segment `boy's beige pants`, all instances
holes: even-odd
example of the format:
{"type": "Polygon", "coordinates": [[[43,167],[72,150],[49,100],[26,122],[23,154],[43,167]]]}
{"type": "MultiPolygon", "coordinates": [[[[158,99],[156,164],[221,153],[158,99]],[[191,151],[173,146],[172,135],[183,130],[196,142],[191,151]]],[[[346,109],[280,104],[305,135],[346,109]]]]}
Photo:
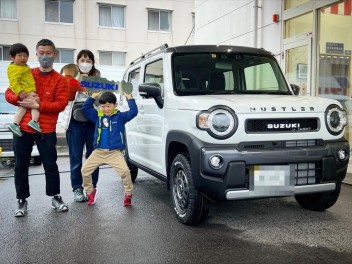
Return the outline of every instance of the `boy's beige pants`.
{"type": "Polygon", "coordinates": [[[115,170],[120,176],[122,180],[124,187],[125,192],[128,196],[132,194],[133,186],[130,171],[122,154],[120,150],[95,149],[84,163],[81,170],[83,181],[83,187],[86,193],[89,194],[93,192],[92,174],[95,169],[101,165],[105,165],[104,164],[112,166],[115,170]]]}

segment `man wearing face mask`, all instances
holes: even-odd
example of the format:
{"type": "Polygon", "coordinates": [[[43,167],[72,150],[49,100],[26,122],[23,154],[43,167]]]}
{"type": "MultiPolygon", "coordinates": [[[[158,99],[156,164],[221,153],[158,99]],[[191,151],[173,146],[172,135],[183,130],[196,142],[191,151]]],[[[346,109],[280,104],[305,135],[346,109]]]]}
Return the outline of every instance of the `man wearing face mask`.
{"type": "MultiPolygon", "coordinates": [[[[71,174],[70,176],[72,189],[74,196],[74,201],[79,202],[84,202],[86,198],[83,193],[81,167],[82,167],[82,157],[85,147],[85,156],[87,159],[93,150],[95,124],[87,120],[83,121],[75,118],[72,113],[74,108],[75,102],[80,100],[78,91],[72,87],[69,87],[69,101],[64,112],[62,127],[66,130],[66,139],[69,147],[70,167],[71,174]]],[[[95,59],[93,54],[90,50],[84,49],[78,53],[76,61],[78,70],[80,75],[89,76],[100,76],[100,71],[95,68],[95,59]]],[[[94,189],[98,183],[99,168],[97,168],[92,175],[94,189]]]]}
{"type": "Polygon", "coordinates": [[[67,211],[68,207],[63,201],[60,195],[60,177],[57,162],[57,157],[56,144],[57,140],[56,131],[56,125],[59,113],[64,109],[67,104],[68,92],[68,85],[66,79],[60,74],[53,69],[53,64],[56,53],[54,44],[51,40],[43,39],[36,44],[36,53],[40,66],[36,68],[30,69],[35,80],[37,96],[27,98],[21,101],[18,95],[15,94],[8,88],[5,93],[6,100],[13,105],[27,107],[27,112],[19,124],[22,133],[22,137],[13,137],[13,144],[15,155],[15,180],[16,196],[18,200],[18,206],[14,213],[16,217],[26,216],[27,212],[27,207],[28,203],[26,199],[30,196],[29,187],[28,171],[30,163],[32,149],[34,142],[37,145],[43,165],[45,173],[46,185],[46,196],[52,196],[51,202],[51,206],[58,211],[67,211]],[[40,110],[39,121],[41,125],[42,133],[35,133],[32,129],[28,127],[28,123],[31,119],[31,108],[40,110]]]}

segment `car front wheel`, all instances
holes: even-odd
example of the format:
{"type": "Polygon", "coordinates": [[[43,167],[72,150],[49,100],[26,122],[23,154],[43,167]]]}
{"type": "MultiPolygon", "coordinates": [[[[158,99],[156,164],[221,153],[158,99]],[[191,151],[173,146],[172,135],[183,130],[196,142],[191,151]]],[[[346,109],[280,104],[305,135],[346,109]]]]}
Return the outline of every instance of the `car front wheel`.
{"type": "Polygon", "coordinates": [[[171,196],[173,205],[176,217],[181,223],[189,225],[193,225],[197,224],[201,222],[207,217],[209,210],[208,202],[206,198],[197,190],[194,183],[191,165],[187,154],[180,154],[175,157],[172,163],[171,172],[170,170],[171,196]]]}
{"type": "Polygon", "coordinates": [[[317,193],[300,195],[296,195],[295,198],[296,200],[303,208],[314,211],[322,211],[329,208],[335,204],[338,199],[340,192],[341,186],[341,182],[337,183],[336,182],[336,187],[335,191],[329,192],[317,193]]]}

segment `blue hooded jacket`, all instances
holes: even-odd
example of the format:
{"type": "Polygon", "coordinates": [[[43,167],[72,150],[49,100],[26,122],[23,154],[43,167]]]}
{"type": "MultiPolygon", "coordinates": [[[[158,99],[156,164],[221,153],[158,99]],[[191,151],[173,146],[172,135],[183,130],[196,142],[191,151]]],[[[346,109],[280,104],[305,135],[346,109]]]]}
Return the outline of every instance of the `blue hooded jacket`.
{"type": "Polygon", "coordinates": [[[96,148],[100,139],[101,129],[101,120],[103,117],[107,118],[110,124],[109,137],[109,150],[120,149],[125,149],[124,135],[125,129],[125,124],[137,116],[138,110],[135,99],[131,99],[127,100],[129,106],[129,110],[125,112],[120,112],[116,108],[111,116],[105,116],[101,110],[96,110],[93,105],[95,100],[91,97],[89,97],[82,106],[82,110],[85,116],[91,121],[95,123],[94,142],[92,147],[96,148]]]}

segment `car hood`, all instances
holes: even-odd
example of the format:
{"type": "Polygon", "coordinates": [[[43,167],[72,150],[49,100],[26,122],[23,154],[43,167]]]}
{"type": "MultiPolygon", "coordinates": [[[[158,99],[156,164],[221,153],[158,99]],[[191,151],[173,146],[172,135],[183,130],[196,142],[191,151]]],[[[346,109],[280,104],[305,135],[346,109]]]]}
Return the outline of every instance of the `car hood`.
{"type": "Polygon", "coordinates": [[[341,104],[338,101],[331,99],[317,97],[297,96],[275,95],[262,95],[216,95],[177,97],[175,98],[175,102],[168,104],[167,108],[185,110],[205,110],[218,105],[223,105],[231,108],[238,114],[243,114],[265,112],[267,113],[272,112],[278,113],[307,112],[325,112],[327,106],[331,104],[337,104],[342,108],[341,104]]]}

